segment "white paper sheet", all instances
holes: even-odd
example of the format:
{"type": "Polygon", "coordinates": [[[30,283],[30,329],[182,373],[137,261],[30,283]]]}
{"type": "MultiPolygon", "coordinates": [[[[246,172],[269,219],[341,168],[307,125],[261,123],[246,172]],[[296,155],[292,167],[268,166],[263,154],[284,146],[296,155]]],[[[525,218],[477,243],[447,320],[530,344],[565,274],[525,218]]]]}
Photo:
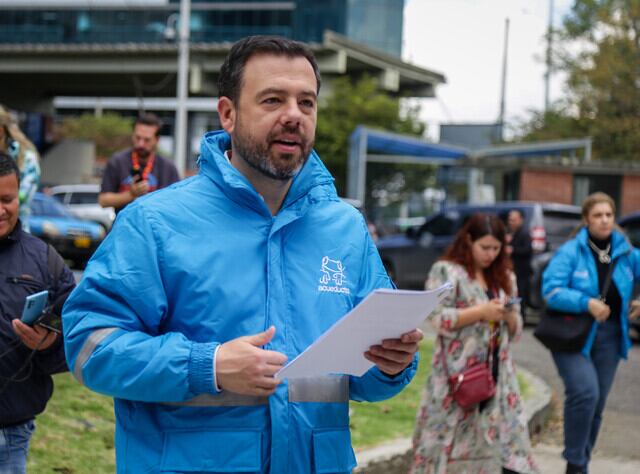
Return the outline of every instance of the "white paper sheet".
{"type": "Polygon", "coordinates": [[[403,334],[421,326],[423,322],[452,288],[450,284],[446,284],[441,287],[431,291],[419,291],[380,289],[371,293],[358,305],[337,322],[304,351],[274,375],[278,378],[300,378],[332,374],[346,374],[361,376],[374,365],[364,357],[364,353],[373,345],[379,344],[384,339],[398,338],[403,334]]]}

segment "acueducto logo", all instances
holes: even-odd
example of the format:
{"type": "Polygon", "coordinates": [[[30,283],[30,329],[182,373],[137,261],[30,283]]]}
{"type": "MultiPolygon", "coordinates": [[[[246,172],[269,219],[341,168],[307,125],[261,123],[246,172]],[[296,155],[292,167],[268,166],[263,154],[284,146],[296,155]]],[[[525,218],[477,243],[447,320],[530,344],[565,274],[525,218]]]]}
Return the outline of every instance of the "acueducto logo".
{"type": "Polygon", "coordinates": [[[347,279],[345,275],[345,268],[343,264],[340,260],[335,260],[331,259],[327,256],[323,256],[320,270],[321,272],[321,276],[319,280],[320,285],[318,287],[318,292],[327,292],[349,294],[351,293],[348,287],[342,286],[347,279]]]}

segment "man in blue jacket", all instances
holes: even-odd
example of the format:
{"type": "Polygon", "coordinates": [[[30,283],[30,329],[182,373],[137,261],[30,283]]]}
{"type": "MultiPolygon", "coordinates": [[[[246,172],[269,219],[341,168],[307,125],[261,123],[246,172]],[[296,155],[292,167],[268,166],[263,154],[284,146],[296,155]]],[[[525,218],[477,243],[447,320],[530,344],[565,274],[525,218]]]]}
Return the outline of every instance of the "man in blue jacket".
{"type": "Polygon", "coordinates": [[[117,472],[139,472],[349,473],[356,465],[350,442],[348,400],[377,401],[396,395],[413,377],[417,363],[416,353],[422,334],[418,329],[370,348],[365,355],[375,365],[361,377],[339,375],[281,381],[273,376],[287,361],[294,358],[374,289],[391,286],[361,213],[338,198],[332,178],[313,149],[320,79],[315,57],[305,45],[278,37],[250,37],[235,43],[220,71],[218,112],[224,131],[205,134],[201,143],[200,174],[134,202],[121,213],[114,228],[90,262],[81,283],[65,307],[64,322],[68,363],[77,379],[90,388],[115,397],[117,472]]]}
{"type": "Polygon", "coordinates": [[[43,411],[53,391],[53,381],[50,375],[67,370],[61,337],[56,333],[40,325],[28,326],[19,320],[27,296],[45,290],[49,290],[50,301],[56,303],[54,310],[59,315],[65,297],[69,294],[75,285],[73,275],[56,252],[44,242],[22,230],[19,219],[19,194],[20,172],[13,158],[0,152],[0,473],[20,474],[26,472],[26,458],[31,436],[35,428],[34,417],[43,411]]]}

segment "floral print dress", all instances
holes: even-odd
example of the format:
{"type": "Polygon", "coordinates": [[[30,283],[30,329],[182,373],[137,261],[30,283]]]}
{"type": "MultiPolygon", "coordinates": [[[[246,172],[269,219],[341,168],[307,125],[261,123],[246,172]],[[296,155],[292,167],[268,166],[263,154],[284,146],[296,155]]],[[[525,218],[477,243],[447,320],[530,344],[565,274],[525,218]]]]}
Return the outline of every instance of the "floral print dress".
{"type": "Polygon", "coordinates": [[[28,232],[29,230],[29,218],[31,214],[30,204],[36,192],[40,182],[40,167],[37,152],[27,149],[24,154],[24,160],[20,172],[20,178],[19,201],[20,204],[19,213],[23,229],[28,232]]]}
{"type": "MultiPolygon", "coordinates": [[[[439,261],[433,265],[426,284],[427,288],[435,288],[447,282],[451,283],[455,289],[429,317],[428,321],[439,333],[435,343],[431,370],[418,412],[413,442],[413,457],[410,474],[450,474],[454,473],[477,474],[499,474],[504,467],[522,474],[537,473],[537,468],[533,460],[528,433],[527,420],[524,412],[510,349],[510,335],[506,323],[501,323],[500,332],[498,377],[495,396],[487,402],[481,410],[477,407],[470,411],[465,411],[459,407],[450,395],[443,360],[445,356],[450,375],[487,359],[491,330],[488,322],[477,322],[454,331],[460,309],[487,302],[489,298],[480,284],[469,277],[467,271],[461,266],[451,262],[439,261]]],[[[522,318],[518,316],[516,338],[522,332],[522,318]]],[[[512,274],[512,286],[516,289],[515,278],[512,274]]],[[[501,290],[499,297],[507,296],[501,290]]]]}

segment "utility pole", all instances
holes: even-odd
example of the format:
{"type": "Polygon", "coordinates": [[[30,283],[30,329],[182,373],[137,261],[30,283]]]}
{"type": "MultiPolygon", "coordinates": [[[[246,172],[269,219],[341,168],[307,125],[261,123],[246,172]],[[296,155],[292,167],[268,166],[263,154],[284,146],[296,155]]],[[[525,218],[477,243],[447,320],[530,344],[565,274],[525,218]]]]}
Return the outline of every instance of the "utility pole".
{"type": "Polygon", "coordinates": [[[501,142],[504,138],[505,110],[506,81],[507,73],[508,44],[509,38],[509,18],[505,18],[505,24],[504,45],[503,54],[502,77],[501,87],[500,104],[500,109],[498,122],[500,127],[500,134],[499,138],[501,142]]]}
{"type": "Polygon", "coordinates": [[[553,22],[554,0],[549,0],[549,13],[547,33],[546,67],[545,77],[545,86],[544,109],[547,113],[550,103],[550,81],[552,65],[552,54],[553,32],[553,22]]]}
{"type": "Polygon", "coordinates": [[[176,107],[174,139],[174,158],[177,169],[181,176],[183,177],[186,169],[187,129],[187,109],[188,87],[189,57],[190,25],[190,14],[191,0],[181,0],[179,17],[180,23],[179,31],[178,52],[177,102],[176,107]]]}

